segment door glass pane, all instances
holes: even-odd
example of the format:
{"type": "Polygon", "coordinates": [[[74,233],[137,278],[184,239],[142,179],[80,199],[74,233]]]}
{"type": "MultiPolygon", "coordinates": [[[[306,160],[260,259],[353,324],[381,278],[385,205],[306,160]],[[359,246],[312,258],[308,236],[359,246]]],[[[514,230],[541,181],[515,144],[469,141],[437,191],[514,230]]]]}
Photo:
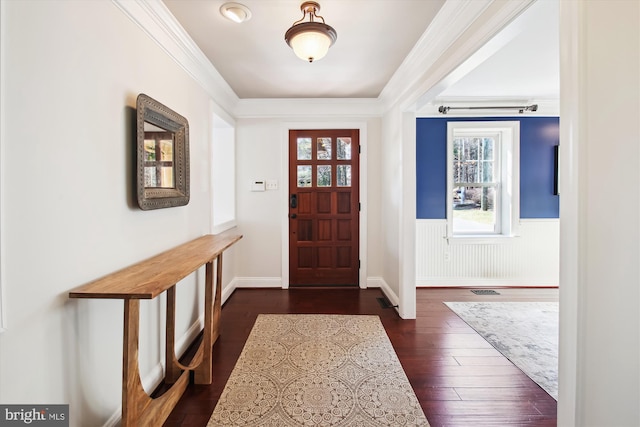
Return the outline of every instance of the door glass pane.
{"type": "Polygon", "coordinates": [[[317,187],[331,187],[331,165],[319,165],[317,168],[317,187]]]}
{"type": "Polygon", "coordinates": [[[311,160],[311,148],[312,138],[297,138],[297,160],[311,160]]]}
{"type": "Polygon", "coordinates": [[[337,160],[351,160],[351,138],[337,138],[337,160]]]}
{"type": "Polygon", "coordinates": [[[336,178],[337,182],[337,186],[344,187],[351,187],[351,165],[337,165],[337,176],[336,178]]]}
{"type": "Polygon", "coordinates": [[[317,160],[331,160],[332,156],[331,145],[331,138],[317,138],[317,160]]]}
{"type": "Polygon", "coordinates": [[[311,187],[312,183],[311,182],[311,176],[312,170],[310,165],[305,165],[301,166],[297,166],[297,187],[311,187]]]}
{"type": "Polygon", "coordinates": [[[496,228],[495,201],[495,187],[455,187],[453,194],[453,229],[454,233],[491,233],[500,232],[496,228]]]}

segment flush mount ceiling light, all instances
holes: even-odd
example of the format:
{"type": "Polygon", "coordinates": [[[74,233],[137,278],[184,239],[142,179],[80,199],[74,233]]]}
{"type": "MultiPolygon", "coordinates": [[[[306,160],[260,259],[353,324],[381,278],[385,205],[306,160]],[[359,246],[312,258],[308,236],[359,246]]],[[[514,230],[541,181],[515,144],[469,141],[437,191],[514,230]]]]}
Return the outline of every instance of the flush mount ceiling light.
{"type": "Polygon", "coordinates": [[[320,6],[317,2],[311,1],[306,1],[301,4],[300,8],[303,13],[303,17],[298,21],[294,22],[285,34],[285,40],[299,58],[310,62],[321,59],[327,54],[329,47],[333,45],[337,38],[337,34],[334,28],[326,24],[323,17],[316,14],[320,10],[320,6]],[[303,22],[308,15],[310,21],[303,22]],[[315,19],[319,19],[323,22],[316,22],[315,19]]]}
{"type": "Polygon", "coordinates": [[[251,11],[245,6],[238,3],[230,2],[223,4],[220,8],[220,13],[226,18],[234,22],[239,23],[245,22],[251,18],[251,11]]]}

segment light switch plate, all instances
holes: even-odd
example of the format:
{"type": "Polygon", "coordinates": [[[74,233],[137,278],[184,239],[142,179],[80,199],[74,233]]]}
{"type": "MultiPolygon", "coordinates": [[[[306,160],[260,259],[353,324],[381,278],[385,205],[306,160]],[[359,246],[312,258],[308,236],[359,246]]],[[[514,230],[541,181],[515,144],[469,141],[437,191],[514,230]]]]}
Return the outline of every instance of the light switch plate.
{"type": "Polygon", "coordinates": [[[266,189],[269,190],[277,190],[278,188],[278,180],[272,179],[268,179],[266,182],[266,189]]]}

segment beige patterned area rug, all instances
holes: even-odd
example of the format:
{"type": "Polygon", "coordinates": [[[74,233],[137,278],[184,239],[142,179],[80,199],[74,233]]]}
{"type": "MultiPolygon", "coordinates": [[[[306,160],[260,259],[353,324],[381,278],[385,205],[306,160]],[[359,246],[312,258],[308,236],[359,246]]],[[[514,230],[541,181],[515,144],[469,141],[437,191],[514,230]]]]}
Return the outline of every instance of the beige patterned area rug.
{"type": "Polygon", "coordinates": [[[356,315],[273,315],[261,314],[257,320],[207,426],[221,426],[336,426],[355,427],[384,426],[429,426],[426,418],[378,316],[356,315]]]}

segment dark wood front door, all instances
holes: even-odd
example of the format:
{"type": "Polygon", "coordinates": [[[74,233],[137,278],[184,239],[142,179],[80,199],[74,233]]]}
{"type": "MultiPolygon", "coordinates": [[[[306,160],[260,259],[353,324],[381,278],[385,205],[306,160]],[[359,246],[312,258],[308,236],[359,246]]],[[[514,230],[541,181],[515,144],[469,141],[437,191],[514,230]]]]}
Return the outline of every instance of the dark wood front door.
{"type": "Polygon", "coordinates": [[[357,285],[359,272],[359,130],[289,130],[289,264],[291,285],[357,285]]]}

